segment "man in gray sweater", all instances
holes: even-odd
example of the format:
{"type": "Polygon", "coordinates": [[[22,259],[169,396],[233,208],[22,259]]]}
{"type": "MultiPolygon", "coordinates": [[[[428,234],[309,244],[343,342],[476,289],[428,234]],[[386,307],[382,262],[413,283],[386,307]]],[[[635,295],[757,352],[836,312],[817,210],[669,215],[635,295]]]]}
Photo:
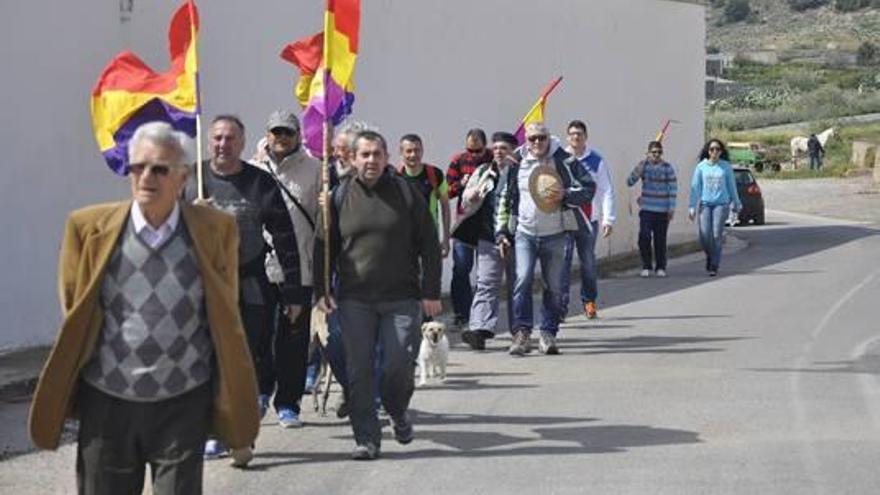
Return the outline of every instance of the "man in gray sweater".
{"type": "MultiPolygon", "coordinates": [[[[346,177],[334,191],[331,199],[332,221],[329,231],[332,265],[338,278],[335,294],[330,295],[324,278],[319,276],[314,279],[319,309],[326,313],[338,311],[342,329],[349,383],[350,418],[356,442],[352,457],[357,460],[371,460],[379,456],[381,432],[374,403],[374,366],[377,343],[381,342],[383,353],[380,389],[384,408],[391,417],[395,440],[404,445],[413,440],[413,428],[407,410],[414,391],[414,365],[419,345],[422,315],[435,316],[441,312],[440,292],[441,258],[436,229],[424,199],[404,180],[389,170],[386,140],[376,132],[362,131],[354,141],[354,174],[346,177]]],[[[323,273],[324,243],[328,236],[319,220],[315,251],[315,274],[323,273]]]]}

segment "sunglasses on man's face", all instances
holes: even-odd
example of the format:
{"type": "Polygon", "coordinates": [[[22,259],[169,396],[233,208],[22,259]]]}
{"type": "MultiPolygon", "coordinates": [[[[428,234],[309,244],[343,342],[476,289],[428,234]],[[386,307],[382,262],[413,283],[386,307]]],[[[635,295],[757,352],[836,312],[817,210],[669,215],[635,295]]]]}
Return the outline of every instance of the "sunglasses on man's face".
{"type": "Polygon", "coordinates": [[[275,128],[270,131],[274,136],[281,137],[294,137],[297,133],[292,130],[287,128],[279,127],[280,128],[275,128]]]}
{"type": "Polygon", "coordinates": [[[549,137],[546,135],[532,135],[534,136],[529,136],[527,139],[528,141],[533,143],[546,141],[549,137]]]}
{"type": "Polygon", "coordinates": [[[129,165],[129,169],[132,174],[141,175],[147,172],[153,175],[163,177],[168,176],[173,166],[165,164],[133,163],[129,165]]]}

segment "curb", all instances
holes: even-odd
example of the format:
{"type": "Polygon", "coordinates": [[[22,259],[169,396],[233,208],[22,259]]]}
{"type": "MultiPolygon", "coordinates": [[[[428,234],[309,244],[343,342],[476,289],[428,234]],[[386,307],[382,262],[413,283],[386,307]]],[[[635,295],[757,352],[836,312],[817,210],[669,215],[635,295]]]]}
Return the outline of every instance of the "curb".
{"type": "Polygon", "coordinates": [[[33,392],[38,380],[39,375],[51,349],[51,346],[33,346],[14,350],[0,354],[0,402],[20,402],[28,399],[33,392]]]}

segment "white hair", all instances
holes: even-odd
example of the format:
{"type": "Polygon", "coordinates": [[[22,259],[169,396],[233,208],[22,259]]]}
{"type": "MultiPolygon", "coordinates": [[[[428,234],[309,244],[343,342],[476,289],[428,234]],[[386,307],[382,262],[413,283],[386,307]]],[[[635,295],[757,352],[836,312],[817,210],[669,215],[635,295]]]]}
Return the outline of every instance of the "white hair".
{"type": "Polygon", "coordinates": [[[192,139],[184,133],[176,130],[168,123],[160,121],[156,121],[143,124],[136,129],[131,138],[128,144],[128,156],[130,163],[133,159],[133,153],[142,141],[148,141],[157,145],[170,148],[176,153],[180,161],[179,165],[189,165],[193,161],[191,152],[193,144],[192,139]]]}
{"type": "Polygon", "coordinates": [[[527,124],[525,128],[526,134],[545,134],[549,135],[549,130],[543,122],[534,122],[527,124]]]}
{"type": "Polygon", "coordinates": [[[371,131],[378,132],[378,128],[360,120],[348,120],[339,126],[336,132],[337,135],[342,135],[346,136],[346,146],[353,150],[355,141],[360,133],[366,131],[371,131]]]}

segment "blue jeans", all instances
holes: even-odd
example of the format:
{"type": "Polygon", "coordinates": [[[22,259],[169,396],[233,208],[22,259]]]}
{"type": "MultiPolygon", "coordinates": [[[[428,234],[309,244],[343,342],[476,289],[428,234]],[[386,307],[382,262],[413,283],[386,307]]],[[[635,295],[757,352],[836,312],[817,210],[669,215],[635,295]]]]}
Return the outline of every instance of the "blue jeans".
{"type": "Polygon", "coordinates": [[[817,170],[821,169],[822,165],[822,159],[821,155],[813,155],[811,154],[809,158],[810,158],[810,170],[817,170]]]}
{"type": "Polygon", "coordinates": [[[475,248],[456,240],[453,241],[453,269],[450,290],[454,313],[458,317],[469,320],[470,310],[473,300],[473,292],[471,284],[470,276],[474,263],[475,248]]]}
{"type": "Polygon", "coordinates": [[[514,306],[512,332],[521,331],[530,332],[534,326],[532,290],[536,263],[540,259],[543,282],[542,315],[541,331],[557,335],[561,314],[563,272],[566,266],[565,259],[566,248],[569,242],[569,233],[564,233],[540,237],[517,232],[515,236],[515,249],[516,279],[513,300],[514,306]]]}
{"type": "Polygon", "coordinates": [[[569,305],[571,269],[573,260],[573,252],[577,251],[580,264],[581,287],[580,291],[582,304],[591,301],[596,301],[598,296],[598,270],[595,252],[596,239],[599,232],[598,221],[591,222],[592,232],[585,229],[581,229],[571,234],[572,239],[567,246],[565,257],[566,266],[563,273],[562,314],[567,314],[569,305]]]}
{"type": "Polygon", "coordinates": [[[706,254],[707,260],[706,266],[707,270],[718,270],[721,261],[723,228],[730,212],[730,205],[715,205],[701,204],[699,214],[699,237],[702,248],[706,254]]]}

